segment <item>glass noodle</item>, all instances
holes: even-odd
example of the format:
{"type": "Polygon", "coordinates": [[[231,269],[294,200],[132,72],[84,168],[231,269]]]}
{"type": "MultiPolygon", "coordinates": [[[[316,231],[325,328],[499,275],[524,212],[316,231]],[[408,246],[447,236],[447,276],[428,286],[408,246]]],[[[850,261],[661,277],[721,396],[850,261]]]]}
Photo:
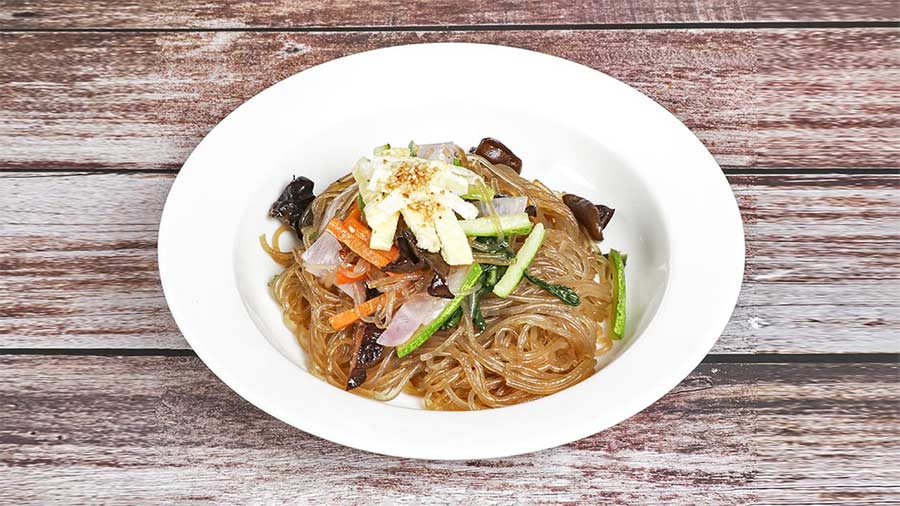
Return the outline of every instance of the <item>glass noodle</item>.
{"type": "MultiPolygon", "coordinates": [[[[605,333],[603,322],[609,319],[611,299],[611,274],[608,263],[558,195],[537,181],[527,181],[505,165],[495,165],[476,155],[468,155],[467,167],[480,175],[496,191],[511,196],[526,196],[536,209],[536,219],[546,227],[546,237],[528,272],[534,276],[571,287],[580,295],[581,305],[570,307],[540,288],[523,280],[509,298],[502,299],[488,294],[481,299],[481,310],[488,326],[479,334],[466,309],[458,327],[437,332],[424,345],[401,359],[388,347],[381,361],[368,369],[368,379],[352,392],[372,399],[391,400],[403,391],[423,398],[426,408],[441,410],[472,410],[516,404],[557,392],[590,377],[595,371],[596,357],[611,348],[611,340],[605,333]]],[[[280,252],[276,246],[265,246],[274,259],[287,267],[273,285],[275,297],[283,308],[285,320],[307,355],[309,371],[339,388],[345,388],[350,370],[354,325],[336,332],[329,323],[329,318],[352,307],[351,301],[333,285],[333,279],[318,278],[303,270],[301,253],[313,243],[318,234],[306,233],[301,247],[292,252],[280,252]]],[[[432,275],[414,272],[400,276],[385,276],[368,283],[386,295],[387,302],[379,311],[364,320],[384,328],[405,298],[425,289],[432,275]]],[[[310,230],[321,231],[332,216],[346,217],[356,201],[357,188],[350,174],[329,186],[309,206],[313,215],[310,230]]],[[[525,237],[512,236],[513,250],[517,250],[525,237]]]]}

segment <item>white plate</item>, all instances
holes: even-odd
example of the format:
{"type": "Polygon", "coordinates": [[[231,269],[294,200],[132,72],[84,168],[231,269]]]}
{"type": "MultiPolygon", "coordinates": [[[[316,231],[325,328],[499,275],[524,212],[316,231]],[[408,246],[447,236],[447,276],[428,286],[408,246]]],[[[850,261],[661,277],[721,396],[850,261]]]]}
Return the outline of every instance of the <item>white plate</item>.
{"type": "Polygon", "coordinates": [[[486,458],[525,453],[567,443],[601,431],[641,411],[679,383],[708,353],[729,319],[739,291],[744,261],[743,229],[735,199],[717,163],[690,131],[659,105],[623,83],[581,65],[538,53],[505,47],[469,44],[428,44],[383,49],[342,58],[299,73],[263,91],[225,118],[195,149],[175,181],[164,209],[159,238],[159,266],[165,294],[178,326],[199,357],[232,389],[266,412],[302,430],[348,446],[390,455],[436,459],[486,458]],[[454,141],[467,148],[486,135],[501,139],[524,160],[524,175],[616,208],[603,248],[615,247],[628,253],[628,323],[625,339],[605,359],[609,364],[588,380],[547,398],[507,408],[470,412],[431,412],[404,398],[389,404],[367,400],[329,385],[306,372],[300,349],[282,323],[280,312],[265,284],[279,269],[260,249],[256,237],[278,226],[265,213],[293,174],[313,178],[319,190],[348,171],[354,161],[381,143],[454,141]]]}

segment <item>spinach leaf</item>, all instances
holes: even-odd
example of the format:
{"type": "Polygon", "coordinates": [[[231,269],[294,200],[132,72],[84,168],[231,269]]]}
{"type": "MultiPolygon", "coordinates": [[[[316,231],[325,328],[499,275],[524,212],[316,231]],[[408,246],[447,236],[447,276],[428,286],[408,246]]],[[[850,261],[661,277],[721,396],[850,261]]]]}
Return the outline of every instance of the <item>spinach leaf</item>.
{"type": "Polygon", "coordinates": [[[573,288],[563,285],[550,283],[539,278],[537,278],[531,275],[526,271],[523,276],[532,283],[558,298],[567,305],[574,306],[578,306],[580,303],[580,298],[573,288]]]}

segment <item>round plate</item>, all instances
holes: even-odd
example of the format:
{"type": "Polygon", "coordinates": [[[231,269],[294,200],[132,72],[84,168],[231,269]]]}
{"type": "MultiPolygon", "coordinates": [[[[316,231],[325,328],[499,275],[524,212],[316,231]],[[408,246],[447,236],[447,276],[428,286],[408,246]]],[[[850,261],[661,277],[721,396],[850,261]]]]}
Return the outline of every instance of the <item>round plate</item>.
{"type": "Polygon", "coordinates": [[[395,456],[437,459],[487,458],[524,453],[567,443],[601,431],[641,411],[679,383],[707,354],[729,319],[740,288],[744,259],[743,230],[735,199],[717,163],[690,131],[659,105],[628,86],[601,73],[565,60],[525,50],[474,44],[424,44],[378,50],[338,59],[292,76],[260,93],[225,118],[197,147],[180,172],[167,199],[159,234],[159,267],[167,302],[182,333],[205,364],[237,393],[266,412],[302,430],[348,446],[395,456]],[[628,322],[625,338],[603,359],[599,372],[580,384],[548,397],[516,406],[472,412],[435,412],[422,409],[417,399],[404,397],[390,403],[368,400],[340,390],[307,373],[301,350],[285,327],[265,284],[280,270],[260,249],[258,235],[274,231],[278,224],[265,213],[293,174],[314,179],[319,190],[348,171],[354,161],[377,145],[453,141],[467,148],[486,136],[498,137],[524,160],[524,177],[537,178],[553,189],[579,194],[617,209],[601,248],[627,251],[628,322]]]}

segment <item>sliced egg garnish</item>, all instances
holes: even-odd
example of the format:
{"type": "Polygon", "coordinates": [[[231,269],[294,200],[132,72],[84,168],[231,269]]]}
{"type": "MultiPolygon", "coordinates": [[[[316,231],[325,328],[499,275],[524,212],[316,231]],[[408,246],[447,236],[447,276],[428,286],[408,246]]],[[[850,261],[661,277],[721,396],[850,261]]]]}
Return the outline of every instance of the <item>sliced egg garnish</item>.
{"type": "Polygon", "coordinates": [[[370,243],[372,249],[387,250],[391,248],[400,215],[415,236],[419,248],[432,252],[440,252],[449,265],[467,265],[473,262],[472,252],[465,234],[459,225],[457,215],[465,219],[476,218],[479,211],[473,204],[460,198],[481,177],[469,170],[440,160],[431,160],[408,156],[399,150],[383,150],[371,159],[361,158],[354,167],[353,173],[360,189],[360,194],[365,202],[365,217],[373,232],[370,243]]]}

